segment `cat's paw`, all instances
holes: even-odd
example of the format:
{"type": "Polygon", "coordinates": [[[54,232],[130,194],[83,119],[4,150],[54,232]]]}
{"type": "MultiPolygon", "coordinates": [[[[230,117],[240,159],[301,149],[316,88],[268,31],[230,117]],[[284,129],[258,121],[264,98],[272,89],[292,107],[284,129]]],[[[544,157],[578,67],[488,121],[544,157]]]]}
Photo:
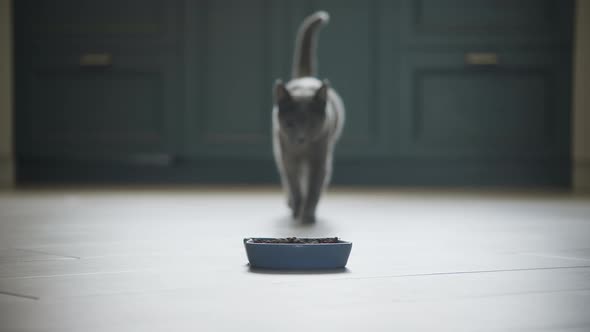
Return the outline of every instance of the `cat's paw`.
{"type": "Polygon", "coordinates": [[[316,222],[316,220],[315,215],[303,214],[300,219],[302,223],[307,224],[311,224],[316,222]]]}
{"type": "Polygon", "coordinates": [[[291,209],[293,218],[298,218],[300,215],[301,207],[300,200],[295,200],[291,198],[289,198],[288,203],[289,208],[291,209]]]}

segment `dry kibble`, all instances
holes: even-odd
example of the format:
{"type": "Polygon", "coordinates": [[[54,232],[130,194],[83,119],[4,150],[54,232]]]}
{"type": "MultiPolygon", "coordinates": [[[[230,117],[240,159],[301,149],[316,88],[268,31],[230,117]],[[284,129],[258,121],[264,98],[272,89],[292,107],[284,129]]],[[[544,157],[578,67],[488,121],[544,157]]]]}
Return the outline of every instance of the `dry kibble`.
{"type": "Polygon", "coordinates": [[[339,237],[327,238],[312,238],[314,239],[306,238],[289,237],[287,238],[261,238],[257,239],[256,237],[251,240],[255,243],[281,244],[314,244],[335,243],[339,243],[339,237]]]}

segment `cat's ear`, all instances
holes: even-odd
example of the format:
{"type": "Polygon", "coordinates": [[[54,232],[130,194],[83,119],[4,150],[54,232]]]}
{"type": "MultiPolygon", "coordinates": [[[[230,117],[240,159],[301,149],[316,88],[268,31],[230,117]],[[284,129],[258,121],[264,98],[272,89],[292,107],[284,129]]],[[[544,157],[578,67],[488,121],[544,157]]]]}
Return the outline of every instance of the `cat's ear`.
{"type": "Polygon", "coordinates": [[[283,84],[282,80],[279,79],[275,81],[275,102],[278,104],[286,101],[291,100],[291,96],[289,92],[286,88],[284,82],[283,84]]]}
{"type": "Polygon", "coordinates": [[[317,90],[315,96],[316,100],[318,100],[322,102],[326,102],[328,98],[328,91],[330,87],[330,82],[326,79],[324,80],[323,81],[322,86],[317,90]]]}

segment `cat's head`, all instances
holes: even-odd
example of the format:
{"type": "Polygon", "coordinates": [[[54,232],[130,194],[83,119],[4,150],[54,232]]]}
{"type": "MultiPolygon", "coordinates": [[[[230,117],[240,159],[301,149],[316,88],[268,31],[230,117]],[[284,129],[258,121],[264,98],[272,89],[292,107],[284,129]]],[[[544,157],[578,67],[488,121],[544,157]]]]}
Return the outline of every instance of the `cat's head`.
{"type": "Polygon", "coordinates": [[[282,81],[278,80],[275,84],[275,102],[278,109],[278,122],[281,134],[285,135],[292,144],[302,145],[314,140],[323,134],[323,129],[326,116],[326,105],[328,97],[329,83],[326,79],[318,87],[309,93],[301,95],[290,92],[282,81]]]}

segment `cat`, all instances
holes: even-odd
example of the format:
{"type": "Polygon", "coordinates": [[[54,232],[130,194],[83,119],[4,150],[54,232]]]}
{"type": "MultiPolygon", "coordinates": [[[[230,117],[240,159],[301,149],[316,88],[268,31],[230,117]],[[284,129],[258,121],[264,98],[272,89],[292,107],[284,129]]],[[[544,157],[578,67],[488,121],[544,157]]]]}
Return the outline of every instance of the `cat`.
{"type": "Polygon", "coordinates": [[[317,79],[317,64],[316,55],[317,41],[320,28],[329,22],[329,14],[323,11],[319,11],[304,19],[297,33],[292,68],[292,79],[286,83],[276,80],[274,88],[274,104],[272,113],[273,150],[276,164],[280,174],[283,188],[288,196],[288,205],[291,209],[293,218],[305,223],[313,223],[316,219],[316,209],[321,195],[331,178],[334,148],[342,132],[345,119],[345,111],[343,101],[327,80],[317,79]]]}

